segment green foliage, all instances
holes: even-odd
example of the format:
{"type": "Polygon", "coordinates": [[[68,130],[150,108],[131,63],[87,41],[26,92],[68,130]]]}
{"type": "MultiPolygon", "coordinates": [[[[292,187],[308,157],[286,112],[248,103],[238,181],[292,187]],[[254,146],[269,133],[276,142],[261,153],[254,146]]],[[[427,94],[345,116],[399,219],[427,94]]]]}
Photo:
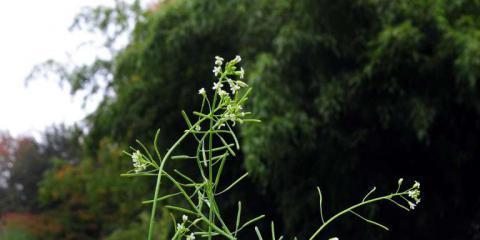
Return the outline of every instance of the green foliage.
{"type": "Polygon", "coordinates": [[[130,181],[119,178],[120,173],[130,162],[120,161],[121,153],[121,148],[106,139],[101,144],[98,154],[95,158],[85,158],[77,164],[63,163],[57,164],[56,168],[48,172],[40,184],[39,198],[45,208],[50,209],[50,213],[60,219],[63,231],[53,239],[95,239],[116,229],[127,225],[130,221],[139,211],[138,202],[145,193],[148,185],[141,179],[130,181]]]}
{"type": "MultiPolygon", "coordinates": [[[[156,133],[153,146],[154,154],[150,152],[142,143],[138,142],[142,150],[135,150],[131,153],[124,152],[131,157],[134,169],[121,176],[134,177],[157,177],[153,199],[142,202],[152,204],[147,240],[155,237],[155,222],[157,203],[178,198],[173,205],[166,205],[164,209],[183,214],[181,220],[172,214],[172,220],[176,231],[171,238],[177,240],[203,238],[211,239],[216,236],[232,240],[240,239],[236,237],[248,226],[264,218],[264,214],[242,223],[242,203],[238,200],[238,208],[236,217],[235,228],[228,226],[229,219],[224,218],[218,203],[219,196],[229,191],[248,176],[248,172],[244,174],[222,190],[218,190],[224,181],[221,176],[226,165],[230,165],[231,158],[237,156],[236,151],[240,150],[239,142],[232,128],[237,124],[252,123],[260,123],[260,120],[249,118],[250,113],[243,109],[253,88],[241,89],[248,87],[246,83],[236,78],[243,79],[245,73],[243,68],[238,68],[237,64],[241,61],[241,57],[237,55],[234,59],[225,63],[222,57],[216,56],[213,71],[217,78],[213,84],[213,97],[202,87],[197,93],[202,96],[202,103],[199,111],[194,111],[192,120],[183,110],[182,112],[187,128],[174,144],[167,151],[163,156],[158,148],[158,139],[160,135],[160,129],[156,133]],[[176,169],[172,171],[165,170],[166,163],[181,159],[185,160],[198,169],[196,175],[186,175],[176,169]],[[178,146],[184,143],[188,136],[192,136],[196,141],[197,146],[195,154],[187,155],[172,155],[178,146]],[[175,192],[160,196],[159,190],[164,177],[175,186],[175,192]],[[186,202],[185,207],[179,204],[182,200],[186,202]],[[228,85],[230,89],[224,90],[224,85],[228,85]]],[[[382,201],[388,201],[407,211],[413,210],[420,201],[420,183],[416,182],[411,187],[406,189],[402,188],[403,178],[399,178],[397,192],[374,197],[375,187],[365,195],[362,201],[347,208],[333,215],[325,220],[323,210],[323,196],[319,187],[318,188],[321,224],[308,239],[313,240],[332,222],[343,215],[352,214],[366,222],[388,231],[389,227],[369,219],[356,212],[358,208],[370,205],[382,201]]],[[[255,230],[258,240],[263,240],[263,236],[256,225],[255,230]]],[[[273,221],[271,227],[271,238],[276,240],[273,221]]],[[[282,235],[278,240],[283,240],[282,235]]],[[[329,240],[339,239],[335,237],[329,240]]]]}
{"type": "MultiPolygon", "coordinates": [[[[251,85],[256,89],[252,104],[253,113],[266,121],[262,125],[250,126],[243,129],[247,168],[256,174],[271,190],[278,202],[288,230],[299,229],[302,233],[310,228],[306,210],[315,204],[310,195],[304,193],[315,184],[324,186],[335,195],[326,201],[336,205],[336,199],[344,199],[348,189],[354,192],[373,181],[400,175],[404,172],[426,180],[431,192],[427,193],[432,199],[439,199],[449,195],[449,201],[466,201],[461,197],[451,195],[435,186],[462,188],[461,183],[442,176],[441,172],[449,172],[450,166],[456,166],[464,172],[458,175],[473,180],[474,175],[464,167],[472,165],[479,153],[474,147],[479,130],[476,126],[479,112],[476,106],[480,97],[476,80],[479,76],[476,64],[480,57],[474,50],[478,42],[478,28],[472,19],[478,18],[480,4],[474,1],[457,1],[453,4],[447,1],[297,1],[294,5],[301,6],[305,16],[289,20],[298,27],[282,26],[273,42],[278,43],[273,51],[258,58],[254,75],[249,76],[251,85]],[[306,179],[301,182],[291,182],[292,178],[300,172],[306,179]],[[292,196],[303,196],[304,202],[292,201],[292,196]]],[[[442,207],[438,200],[439,208],[426,208],[416,225],[428,230],[432,223],[443,225],[437,219],[446,214],[454,217],[457,212],[442,207]]],[[[394,238],[433,238],[432,234],[412,233],[406,230],[397,232],[394,238]]],[[[457,203],[454,208],[463,211],[469,208],[457,203]]],[[[453,238],[453,230],[443,230],[453,238]]],[[[478,202],[480,198],[476,193],[473,201],[478,202]]],[[[472,217],[466,217],[463,221],[474,221],[472,217]]],[[[399,229],[408,228],[407,223],[399,229]]],[[[445,238],[440,233],[436,238],[445,238]]]]}
{"type": "MultiPolygon", "coordinates": [[[[159,149],[166,149],[184,126],[177,114],[179,108],[191,112],[191,107],[200,104],[195,91],[206,84],[212,68],[207,64],[212,56],[241,54],[250,63],[244,67],[251,72],[246,77],[249,84],[255,88],[250,107],[255,116],[265,121],[262,125],[253,125],[241,129],[245,166],[262,186],[267,200],[257,199],[260,208],[273,208],[277,210],[278,225],[286,230],[287,237],[299,232],[302,238],[320,222],[318,214],[309,213],[317,204],[314,187],[320,185],[328,197],[323,200],[334,209],[340,209],[339,199],[347,199],[352,195],[361,195],[360,190],[372,184],[405,175],[416,176],[425,184],[427,205],[419,211],[419,219],[397,222],[395,213],[387,212],[387,222],[393,222],[397,230],[387,239],[441,239],[472,238],[478,231],[480,196],[464,186],[477,182],[478,136],[480,132],[478,83],[480,58],[479,29],[480,3],[472,0],[383,1],[379,0],[263,0],[255,1],[195,0],[169,0],[161,3],[144,13],[138,21],[129,44],[112,59],[107,61],[107,84],[114,94],[105,98],[100,107],[89,119],[91,129],[85,141],[89,154],[95,158],[100,152],[100,144],[105,135],[124,145],[132,144],[137,137],[143,141],[154,135],[153,129],[162,128],[159,149]],[[302,181],[291,181],[301,173],[302,181]],[[418,227],[418,231],[411,231],[412,226],[418,227]]],[[[355,228],[349,222],[335,227],[344,230],[344,238],[386,239],[381,233],[355,228]]],[[[377,208],[367,209],[367,216],[378,216],[377,208]]],[[[383,189],[389,187],[386,183],[377,187],[383,189]]]]}
{"type": "MultiPolygon", "coordinates": [[[[121,240],[144,239],[145,235],[148,231],[149,216],[145,211],[139,215],[140,221],[131,222],[128,226],[116,229],[113,233],[106,238],[106,240],[121,240]]],[[[157,222],[156,221],[152,240],[167,240],[171,233],[170,233],[172,228],[171,221],[168,211],[163,211],[161,220],[157,222]]]]}
{"type": "Polygon", "coordinates": [[[39,146],[34,139],[23,138],[17,141],[18,145],[14,152],[14,162],[13,166],[10,170],[10,174],[9,181],[10,187],[15,189],[18,197],[11,203],[25,209],[29,209],[35,206],[35,197],[37,189],[37,183],[42,177],[43,172],[49,167],[49,160],[44,158],[43,157],[40,151],[39,146]]]}
{"type": "Polygon", "coordinates": [[[1,180],[0,189],[1,198],[0,203],[0,213],[11,211],[21,211],[34,210],[38,208],[35,198],[37,190],[37,183],[41,180],[43,173],[47,170],[51,163],[50,159],[45,154],[43,146],[31,137],[21,137],[15,138],[6,133],[0,133],[0,182],[1,180]]]}
{"type": "Polygon", "coordinates": [[[0,232],[0,239],[5,240],[35,240],[38,238],[36,238],[26,231],[18,229],[12,229],[6,228],[8,229],[2,229],[0,232]]]}
{"type": "Polygon", "coordinates": [[[147,239],[152,240],[157,207],[157,203],[176,197],[181,198],[177,202],[187,202],[186,207],[176,204],[164,206],[174,212],[183,213],[182,220],[178,220],[172,215],[175,227],[175,233],[171,239],[180,240],[184,237],[189,240],[193,240],[197,237],[206,237],[211,240],[213,236],[220,236],[234,240],[243,228],[264,217],[263,215],[247,221],[241,222],[241,202],[238,202],[238,211],[235,227],[228,227],[219,207],[217,196],[225,193],[245,178],[249,174],[244,174],[229,185],[220,190],[220,187],[224,181],[222,177],[224,166],[231,161],[230,158],[238,155],[234,152],[240,150],[240,145],[232,128],[237,124],[260,122],[259,120],[249,118],[250,113],[243,110],[251,90],[242,80],[244,76],[244,69],[237,66],[241,59],[237,54],[235,58],[225,63],[222,57],[216,56],[213,72],[218,79],[213,84],[213,95],[202,87],[197,93],[203,98],[200,110],[192,112],[194,116],[189,117],[186,112],[182,112],[187,128],[184,132],[166,152],[163,156],[158,147],[159,129],[155,135],[154,146],[155,154],[151,154],[139,141],[144,151],[136,150],[130,155],[135,169],[122,176],[139,177],[152,176],[157,178],[153,199],[143,203],[152,204],[151,216],[147,239]],[[184,158],[192,166],[196,166],[196,175],[185,174],[177,169],[171,171],[165,170],[166,163],[184,158]],[[173,155],[177,147],[184,143],[188,136],[195,138],[196,148],[195,154],[185,155],[173,155]],[[176,193],[160,195],[159,190],[164,177],[175,186],[176,193]],[[189,216],[194,219],[189,220],[189,216]]]}
{"type": "Polygon", "coordinates": [[[81,149],[78,148],[81,131],[75,127],[68,128],[62,125],[49,127],[41,136],[42,139],[39,141],[31,137],[19,137],[15,138],[6,133],[0,133],[0,213],[11,211],[38,211],[39,207],[36,196],[37,196],[38,184],[46,171],[52,167],[52,162],[56,159],[72,163],[76,161],[81,149]]]}

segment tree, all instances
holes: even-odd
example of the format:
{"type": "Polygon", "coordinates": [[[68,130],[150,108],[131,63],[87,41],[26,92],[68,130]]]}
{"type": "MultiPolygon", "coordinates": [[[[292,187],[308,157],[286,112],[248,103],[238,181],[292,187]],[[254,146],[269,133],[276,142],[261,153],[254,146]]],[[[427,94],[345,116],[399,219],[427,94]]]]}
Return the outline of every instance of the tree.
{"type": "Polygon", "coordinates": [[[2,212],[9,211],[23,211],[33,209],[36,207],[35,197],[37,188],[37,183],[41,178],[43,173],[48,166],[48,161],[43,158],[38,145],[34,138],[26,137],[13,138],[8,134],[2,134],[0,142],[0,155],[1,165],[0,172],[2,172],[2,188],[3,192],[6,196],[2,197],[2,212]]]}
{"type": "Polygon", "coordinates": [[[117,229],[121,229],[129,224],[140,211],[140,200],[144,199],[147,185],[143,179],[135,180],[120,178],[120,174],[131,165],[129,161],[121,161],[123,147],[104,139],[102,142],[97,156],[93,157],[81,156],[82,160],[74,164],[64,161],[58,162],[54,168],[48,171],[40,183],[39,198],[45,213],[52,217],[51,221],[61,224],[62,230],[50,239],[98,239],[117,229]]]}
{"type": "MultiPolygon", "coordinates": [[[[478,221],[480,194],[469,191],[469,183],[478,181],[473,169],[478,169],[476,144],[479,131],[478,124],[478,63],[480,56],[478,49],[479,34],[478,29],[479,4],[473,1],[456,1],[454,5],[443,1],[297,1],[291,11],[300,14],[278,29],[279,34],[272,41],[277,43],[274,50],[257,58],[256,75],[249,77],[256,90],[252,106],[256,115],[265,120],[264,124],[244,129],[246,163],[252,171],[256,171],[274,196],[285,220],[288,232],[307,232],[319,218],[311,210],[317,205],[312,188],[318,184],[332,196],[325,201],[336,207],[339,200],[361,194],[358,190],[374,183],[403,176],[419,178],[425,187],[425,204],[418,215],[405,222],[396,221],[398,214],[388,212],[384,217],[394,225],[395,233],[388,235],[388,239],[441,239],[472,238],[479,230],[474,228],[478,221]],[[302,179],[296,176],[301,171],[302,179]]],[[[354,234],[348,224],[345,236],[353,235],[361,239],[360,231],[354,234]]],[[[371,209],[372,214],[377,215],[375,209],[371,209]]]]}
{"type": "MultiPolygon", "coordinates": [[[[415,177],[426,185],[426,203],[417,216],[400,223],[395,212],[378,213],[376,208],[369,209],[368,215],[384,218],[395,227],[395,233],[387,235],[389,239],[439,239],[474,238],[480,215],[480,195],[467,186],[478,181],[475,171],[478,167],[477,135],[480,131],[478,119],[479,27],[480,5],[475,1],[461,0],[452,2],[440,0],[414,1],[322,0],[198,1],[163,1],[157,8],[145,12],[138,20],[129,44],[109,61],[109,72],[113,77],[107,82],[114,94],[106,97],[96,112],[89,118],[90,128],[85,141],[91,155],[98,156],[102,140],[107,137],[116,142],[133,145],[134,139],[149,140],[158,126],[163,126],[160,144],[164,149],[182,128],[177,114],[179,109],[187,110],[196,104],[195,89],[209,85],[211,66],[206,64],[216,55],[231,56],[239,53],[246,59],[249,83],[256,89],[252,102],[253,113],[265,122],[261,125],[241,128],[246,167],[255,174],[255,181],[261,185],[266,201],[255,195],[259,208],[274,208],[288,236],[305,236],[319,221],[315,186],[320,185],[327,194],[326,202],[334,209],[340,208],[349,197],[363,195],[362,190],[374,183],[385,182],[404,176],[415,177]]],[[[386,238],[376,230],[365,230],[353,225],[354,220],[337,226],[344,234],[340,238],[386,238]]]]}
{"type": "Polygon", "coordinates": [[[76,162],[79,156],[81,148],[79,146],[78,137],[82,134],[78,128],[68,128],[63,125],[58,126],[52,126],[45,131],[42,135],[43,141],[38,141],[32,137],[13,137],[6,133],[0,133],[0,187],[2,190],[2,212],[11,211],[38,211],[37,192],[38,184],[46,171],[52,167],[53,161],[58,160],[72,163],[76,162]]]}

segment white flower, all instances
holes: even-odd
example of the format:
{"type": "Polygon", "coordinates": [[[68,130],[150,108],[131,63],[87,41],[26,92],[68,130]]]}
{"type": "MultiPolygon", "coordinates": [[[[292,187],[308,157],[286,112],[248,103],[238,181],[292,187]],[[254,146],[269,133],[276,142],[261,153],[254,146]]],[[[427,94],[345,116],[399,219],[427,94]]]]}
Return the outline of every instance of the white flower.
{"type": "Polygon", "coordinates": [[[240,88],[240,86],[236,84],[231,85],[230,87],[232,94],[236,94],[234,93],[237,92],[240,88]]]}
{"type": "MultiPolygon", "coordinates": [[[[218,128],[219,129],[225,126],[225,124],[223,123],[219,125],[218,128]]],[[[208,203],[207,203],[208,205],[210,204],[208,203]]]]}
{"type": "Polygon", "coordinates": [[[218,83],[214,83],[213,87],[211,88],[214,90],[221,89],[223,87],[223,83],[219,82],[218,83]]]}
{"type": "Polygon", "coordinates": [[[339,238],[337,237],[333,237],[333,238],[328,239],[330,240],[339,240],[339,238]]]}
{"type": "Polygon", "coordinates": [[[216,56],[215,57],[215,65],[218,65],[219,66],[223,64],[224,59],[222,57],[216,56]]]}
{"type": "Polygon", "coordinates": [[[143,160],[143,156],[139,150],[138,150],[132,154],[132,159],[133,165],[135,169],[135,172],[140,172],[146,169],[147,165],[143,160]]]}
{"type": "Polygon", "coordinates": [[[417,205],[420,201],[420,191],[417,189],[412,189],[414,190],[410,190],[407,192],[408,196],[414,200],[415,200],[415,201],[417,205]]]}
{"type": "Polygon", "coordinates": [[[415,191],[411,190],[409,191],[408,192],[408,196],[412,198],[413,198],[414,192],[415,191]]]}
{"type": "MultiPolygon", "coordinates": [[[[420,193],[421,195],[420,188],[420,183],[416,181],[415,180],[414,184],[411,189],[407,192],[408,196],[409,197],[414,200],[416,204],[420,203],[420,193]]],[[[411,204],[409,202],[410,207],[413,209],[411,204]]],[[[415,204],[412,206],[415,207],[415,204]]]]}
{"type": "Polygon", "coordinates": [[[192,233],[186,237],[186,240],[194,240],[195,238],[194,234],[192,233]]]}
{"type": "Polygon", "coordinates": [[[409,201],[408,200],[409,208],[413,210],[414,210],[414,209],[416,206],[417,205],[413,203],[409,201]]]}
{"type": "Polygon", "coordinates": [[[236,118],[236,115],[233,113],[229,113],[231,114],[227,114],[226,118],[232,121],[233,122],[235,122],[236,118]]]}
{"type": "Polygon", "coordinates": [[[185,222],[188,220],[188,216],[186,215],[182,215],[182,219],[184,223],[185,222]]]}
{"type": "Polygon", "coordinates": [[[401,178],[398,180],[398,184],[399,186],[402,185],[403,182],[403,178],[401,178]]]}
{"type": "Polygon", "coordinates": [[[236,81],[237,85],[239,85],[241,87],[247,87],[248,86],[245,82],[238,80],[236,81]]]}
{"type": "Polygon", "coordinates": [[[229,94],[225,91],[221,89],[218,91],[219,96],[225,96],[229,94]]]}
{"type": "Polygon", "coordinates": [[[198,94],[202,95],[206,94],[206,92],[204,88],[201,88],[198,92],[198,94]]]}
{"type": "Polygon", "coordinates": [[[220,72],[221,74],[221,67],[219,66],[215,66],[213,70],[213,72],[215,75],[216,77],[220,72]]]}
{"type": "Polygon", "coordinates": [[[237,55],[236,56],[233,60],[235,63],[239,63],[242,59],[241,60],[241,56],[237,55]]]}
{"type": "Polygon", "coordinates": [[[243,68],[241,68],[240,71],[238,71],[235,73],[239,75],[240,79],[243,79],[244,77],[244,73],[245,73],[243,68]]]}
{"type": "Polygon", "coordinates": [[[177,226],[177,231],[184,231],[186,229],[184,225],[183,226],[183,222],[182,224],[178,223],[177,226]]]}
{"type": "Polygon", "coordinates": [[[195,127],[196,132],[197,131],[201,131],[201,127],[202,126],[198,125],[196,126],[195,127]]]}
{"type": "Polygon", "coordinates": [[[140,161],[142,157],[141,152],[138,150],[136,151],[132,154],[132,161],[135,163],[141,162],[140,161]]]}

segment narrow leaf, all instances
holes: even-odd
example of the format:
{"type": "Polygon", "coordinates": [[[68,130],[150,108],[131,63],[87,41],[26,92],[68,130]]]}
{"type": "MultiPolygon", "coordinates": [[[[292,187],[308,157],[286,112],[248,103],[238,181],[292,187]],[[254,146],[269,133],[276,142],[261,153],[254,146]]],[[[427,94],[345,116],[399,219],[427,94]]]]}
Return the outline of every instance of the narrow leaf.
{"type": "Polygon", "coordinates": [[[387,231],[389,231],[389,228],[379,223],[372,220],[368,219],[353,211],[350,211],[351,213],[365,221],[366,221],[366,222],[379,227],[387,231]]]}
{"type": "Polygon", "coordinates": [[[246,173],[240,177],[234,182],[227,187],[227,188],[220,192],[214,195],[219,195],[226,192],[235,186],[235,185],[248,176],[248,172],[246,173]]]}
{"type": "Polygon", "coordinates": [[[373,187],[365,196],[362,201],[363,203],[376,189],[376,187],[373,187]]]}
{"type": "Polygon", "coordinates": [[[317,186],[317,190],[319,195],[319,200],[320,214],[322,222],[322,223],[326,223],[325,222],[323,214],[323,198],[320,187],[317,186]]]}
{"type": "Polygon", "coordinates": [[[257,226],[255,226],[255,231],[259,240],[263,240],[262,236],[257,226]]]}

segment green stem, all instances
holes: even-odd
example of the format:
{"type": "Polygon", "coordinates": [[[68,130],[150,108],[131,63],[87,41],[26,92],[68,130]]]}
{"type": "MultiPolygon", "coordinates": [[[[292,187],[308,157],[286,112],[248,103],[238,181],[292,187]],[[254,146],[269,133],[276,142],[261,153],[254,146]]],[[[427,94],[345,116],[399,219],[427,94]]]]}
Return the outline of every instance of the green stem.
{"type": "Polygon", "coordinates": [[[189,205],[193,208],[198,216],[212,228],[229,239],[233,240],[236,238],[234,238],[228,233],[222,230],[218,227],[212,222],[204,216],[204,215],[195,205],[187,193],[179,183],[172,177],[168,174],[164,173],[167,178],[169,178],[180,191],[184,196],[184,197],[189,205]]]}
{"type": "Polygon", "coordinates": [[[309,239],[309,240],[313,240],[325,227],[337,218],[353,210],[362,206],[370,204],[378,201],[387,200],[392,198],[396,196],[400,196],[406,193],[404,192],[400,193],[396,193],[385,196],[375,198],[365,201],[363,201],[348,208],[338,213],[329,219],[318,228],[315,232],[309,239]]]}
{"type": "MultiPolygon", "coordinates": [[[[160,186],[161,184],[161,180],[163,169],[167,159],[168,159],[175,149],[190,133],[189,131],[186,131],[172,146],[167,152],[164,157],[165,158],[161,159],[161,163],[157,174],[157,178],[154,196],[154,200],[158,198],[160,186]]],[[[149,226],[148,237],[147,239],[150,240],[152,239],[153,230],[155,218],[156,213],[157,201],[154,201],[152,207],[149,226]]],[[[205,118],[201,118],[200,120],[189,129],[190,130],[194,129],[195,127],[205,120],[207,119],[205,118]]]]}
{"type": "MultiPolygon", "coordinates": [[[[208,192],[207,197],[210,203],[209,210],[209,216],[208,220],[213,223],[213,208],[212,210],[213,204],[213,197],[211,193],[212,190],[213,176],[212,160],[213,154],[212,147],[213,149],[213,133],[210,131],[214,130],[214,121],[213,117],[209,119],[209,128],[210,130],[208,134],[209,139],[208,146],[208,175],[207,194],[208,192]]],[[[213,98],[212,106],[215,110],[216,108],[217,98],[217,94],[216,91],[213,98]]],[[[211,225],[209,225],[208,232],[208,240],[212,239],[211,233],[212,229],[211,225]]],[[[212,111],[211,113],[212,117],[214,115],[214,111],[212,111]]],[[[221,76],[219,81],[221,82],[222,80],[222,76],[221,76]]]]}

